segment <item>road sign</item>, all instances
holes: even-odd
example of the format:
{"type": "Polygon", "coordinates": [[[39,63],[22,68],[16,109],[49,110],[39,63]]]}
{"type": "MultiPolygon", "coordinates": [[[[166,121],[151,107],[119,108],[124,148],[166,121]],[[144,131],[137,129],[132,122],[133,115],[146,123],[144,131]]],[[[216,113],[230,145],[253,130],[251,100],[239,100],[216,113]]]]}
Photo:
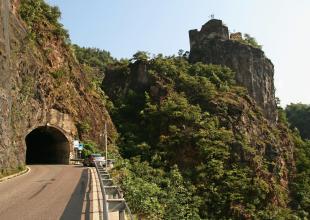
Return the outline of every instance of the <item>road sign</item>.
{"type": "Polygon", "coordinates": [[[78,148],[79,150],[83,150],[84,146],[84,144],[82,143],[80,143],[78,148]]]}
{"type": "Polygon", "coordinates": [[[78,140],[74,140],[73,143],[74,148],[79,148],[79,141],[78,140]]]}

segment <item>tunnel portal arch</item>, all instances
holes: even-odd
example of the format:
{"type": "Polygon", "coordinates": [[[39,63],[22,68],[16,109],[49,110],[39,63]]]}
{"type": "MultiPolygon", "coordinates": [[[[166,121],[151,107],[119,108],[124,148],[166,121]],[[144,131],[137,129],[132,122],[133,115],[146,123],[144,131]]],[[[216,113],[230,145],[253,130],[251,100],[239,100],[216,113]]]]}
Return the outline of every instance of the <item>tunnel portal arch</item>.
{"type": "Polygon", "coordinates": [[[70,142],[64,133],[60,129],[50,126],[39,126],[31,131],[25,138],[26,146],[26,164],[69,164],[70,154],[70,142]]]}

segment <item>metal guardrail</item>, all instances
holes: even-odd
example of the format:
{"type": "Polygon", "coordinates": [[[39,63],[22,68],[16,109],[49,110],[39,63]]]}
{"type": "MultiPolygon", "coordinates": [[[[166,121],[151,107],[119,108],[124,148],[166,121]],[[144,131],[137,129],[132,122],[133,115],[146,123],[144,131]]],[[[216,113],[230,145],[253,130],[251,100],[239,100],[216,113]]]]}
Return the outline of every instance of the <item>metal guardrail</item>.
{"type": "MultiPolygon", "coordinates": [[[[124,198],[123,199],[123,194],[118,186],[114,185],[113,181],[110,177],[110,175],[107,171],[107,167],[102,165],[100,162],[95,162],[95,165],[99,180],[102,193],[103,201],[103,212],[102,219],[105,220],[112,220],[109,215],[109,213],[118,213],[118,219],[121,220],[126,220],[128,219],[133,220],[133,217],[129,208],[124,198]]],[[[114,217],[113,219],[115,219],[115,215],[114,217]]]]}

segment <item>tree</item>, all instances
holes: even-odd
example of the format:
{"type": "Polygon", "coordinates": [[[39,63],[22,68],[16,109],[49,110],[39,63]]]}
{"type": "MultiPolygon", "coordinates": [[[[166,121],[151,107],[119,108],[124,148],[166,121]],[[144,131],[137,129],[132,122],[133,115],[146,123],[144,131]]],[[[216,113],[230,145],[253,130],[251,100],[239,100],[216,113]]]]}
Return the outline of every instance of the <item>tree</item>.
{"type": "Polygon", "coordinates": [[[139,51],[134,54],[132,59],[130,60],[133,61],[140,61],[145,62],[149,60],[149,53],[144,51],[139,51]]]}
{"type": "Polygon", "coordinates": [[[255,38],[246,33],[244,35],[244,41],[248,44],[256,48],[262,49],[262,46],[258,44],[255,38]]]}
{"type": "Polygon", "coordinates": [[[299,130],[300,134],[303,139],[310,139],[310,105],[308,105],[300,103],[295,104],[291,103],[293,104],[288,105],[285,110],[288,120],[292,129],[296,128],[299,130]]]}

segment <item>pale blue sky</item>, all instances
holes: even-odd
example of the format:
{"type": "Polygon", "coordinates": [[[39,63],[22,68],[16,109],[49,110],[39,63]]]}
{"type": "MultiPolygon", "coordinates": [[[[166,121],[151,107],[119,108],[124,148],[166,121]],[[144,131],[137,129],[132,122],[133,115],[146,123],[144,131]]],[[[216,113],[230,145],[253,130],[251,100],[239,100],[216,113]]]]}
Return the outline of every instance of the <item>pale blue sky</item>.
{"type": "Polygon", "coordinates": [[[119,58],[125,57],[129,58],[138,50],[148,51],[152,54],[162,53],[166,55],[176,54],[179,49],[189,50],[188,29],[198,29],[209,20],[209,15],[214,14],[216,18],[221,19],[227,24],[231,31],[239,31],[253,35],[262,46],[266,54],[275,65],[275,76],[276,94],[281,100],[282,106],[294,102],[302,102],[310,105],[310,93],[309,58],[310,46],[309,42],[310,32],[310,0],[304,0],[108,0],[47,0],[50,4],[59,6],[62,12],[62,17],[61,21],[69,31],[72,42],[82,46],[101,48],[110,51],[113,56],[119,58]]]}

